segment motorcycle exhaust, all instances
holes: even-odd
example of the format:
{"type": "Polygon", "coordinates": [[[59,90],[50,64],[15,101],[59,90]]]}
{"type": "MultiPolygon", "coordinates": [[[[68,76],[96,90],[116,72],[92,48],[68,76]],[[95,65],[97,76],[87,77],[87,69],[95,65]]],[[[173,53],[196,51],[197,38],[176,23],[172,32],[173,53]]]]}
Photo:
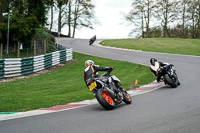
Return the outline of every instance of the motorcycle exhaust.
{"type": "Polygon", "coordinates": [[[123,99],[123,98],[119,100],[119,99],[116,98],[116,93],[115,95],[114,91],[109,88],[106,87],[104,88],[106,92],[107,91],[114,100],[116,105],[121,103],[123,99]]]}
{"type": "Polygon", "coordinates": [[[110,94],[113,99],[115,99],[115,95],[114,91],[113,91],[110,89],[106,87],[103,88],[110,94]]]}

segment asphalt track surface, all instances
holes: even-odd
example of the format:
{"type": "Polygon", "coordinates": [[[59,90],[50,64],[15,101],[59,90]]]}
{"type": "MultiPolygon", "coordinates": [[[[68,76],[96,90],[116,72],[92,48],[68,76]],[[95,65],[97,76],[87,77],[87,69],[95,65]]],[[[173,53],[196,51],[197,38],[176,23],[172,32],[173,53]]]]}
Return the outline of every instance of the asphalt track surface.
{"type": "Polygon", "coordinates": [[[57,42],[65,46],[70,48],[72,47],[74,51],[106,58],[121,60],[147,65],[149,65],[149,61],[150,57],[157,57],[157,60],[169,62],[175,65],[181,84],[182,85],[174,89],[164,87],[154,91],[133,97],[133,101],[131,105],[121,104],[111,111],[106,111],[98,104],[83,107],[70,110],[47,114],[15,119],[3,121],[0,121],[0,133],[199,133],[200,131],[200,72],[199,68],[200,64],[200,57],[196,56],[190,56],[154,53],[150,52],[132,51],[118,50],[88,45],[89,40],[79,39],[72,40],[70,39],[57,39],[57,42]]]}

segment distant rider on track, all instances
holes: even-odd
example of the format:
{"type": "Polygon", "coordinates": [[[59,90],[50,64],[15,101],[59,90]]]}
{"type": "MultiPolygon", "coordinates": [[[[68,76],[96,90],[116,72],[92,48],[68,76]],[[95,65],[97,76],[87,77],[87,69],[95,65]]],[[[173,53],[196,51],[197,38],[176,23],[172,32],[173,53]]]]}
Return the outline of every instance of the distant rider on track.
{"type": "Polygon", "coordinates": [[[96,35],[92,37],[89,41],[89,45],[93,44],[96,39],[96,35]]]}

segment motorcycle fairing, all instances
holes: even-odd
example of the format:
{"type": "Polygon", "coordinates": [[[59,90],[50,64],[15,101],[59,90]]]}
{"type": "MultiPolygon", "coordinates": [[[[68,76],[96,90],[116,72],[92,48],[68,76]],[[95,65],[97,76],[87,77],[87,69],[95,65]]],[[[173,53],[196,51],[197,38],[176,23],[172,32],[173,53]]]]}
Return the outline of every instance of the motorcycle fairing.
{"type": "Polygon", "coordinates": [[[115,81],[122,82],[114,75],[112,75],[111,78],[115,81]]]}

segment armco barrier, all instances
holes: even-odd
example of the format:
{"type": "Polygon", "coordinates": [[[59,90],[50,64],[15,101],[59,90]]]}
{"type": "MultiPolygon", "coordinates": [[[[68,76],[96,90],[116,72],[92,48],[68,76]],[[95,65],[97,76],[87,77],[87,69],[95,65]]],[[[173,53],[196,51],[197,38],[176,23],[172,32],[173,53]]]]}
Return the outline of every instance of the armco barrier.
{"type": "Polygon", "coordinates": [[[29,74],[40,71],[41,70],[47,69],[58,64],[63,63],[72,59],[72,49],[66,49],[58,51],[43,55],[31,57],[25,58],[18,58],[4,59],[0,59],[0,79],[5,78],[19,76],[29,74]]]}

